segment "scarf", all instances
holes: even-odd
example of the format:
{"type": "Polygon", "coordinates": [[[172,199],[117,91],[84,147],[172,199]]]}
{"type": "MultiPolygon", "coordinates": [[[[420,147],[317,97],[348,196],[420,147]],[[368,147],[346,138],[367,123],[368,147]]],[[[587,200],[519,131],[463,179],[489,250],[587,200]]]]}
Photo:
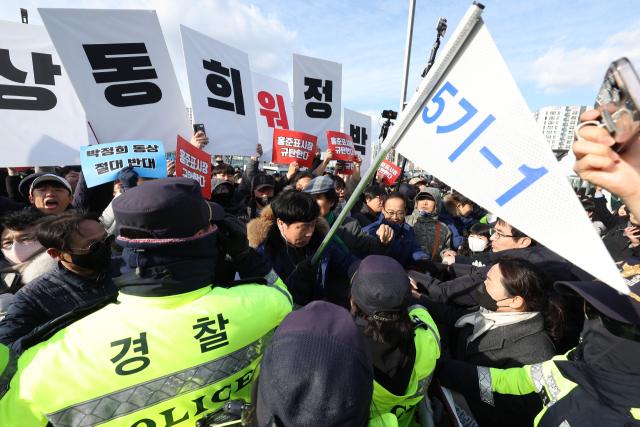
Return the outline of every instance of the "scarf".
{"type": "Polygon", "coordinates": [[[539,312],[494,312],[481,307],[479,311],[465,315],[459,318],[455,324],[455,328],[461,328],[468,324],[474,325],[473,332],[467,342],[472,342],[487,331],[500,327],[518,323],[532,318],[539,314],[539,312]]]}
{"type": "MultiPolygon", "coordinates": [[[[337,234],[334,233],[334,234],[331,239],[331,241],[340,247],[346,254],[350,254],[350,252],[346,245],[344,243],[337,234]]],[[[331,227],[337,218],[334,212],[335,211],[330,211],[328,215],[325,218],[329,224],[331,227]]]]}

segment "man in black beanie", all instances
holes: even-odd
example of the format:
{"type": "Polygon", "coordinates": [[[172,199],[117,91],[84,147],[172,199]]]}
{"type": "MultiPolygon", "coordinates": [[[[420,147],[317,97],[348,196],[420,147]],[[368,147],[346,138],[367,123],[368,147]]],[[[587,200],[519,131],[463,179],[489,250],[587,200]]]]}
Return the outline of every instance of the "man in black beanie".
{"type": "Polygon", "coordinates": [[[292,302],[286,287],[259,254],[249,247],[244,226],[235,218],[226,215],[220,206],[205,201],[198,182],[187,178],[162,178],[129,190],[113,201],[113,209],[120,232],[118,243],[124,248],[122,274],[113,281],[121,292],[93,308],[83,307],[54,320],[31,336],[22,359],[34,362],[20,364],[7,393],[0,401],[0,425],[64,425],[193,425],[201,413],[220,407],[227,400],[250,398],[251,385],[264,349],[276,327],[291,310],[292,302]],[[216,263],[221,249],[244,279],[216,287],[216,263]]]}

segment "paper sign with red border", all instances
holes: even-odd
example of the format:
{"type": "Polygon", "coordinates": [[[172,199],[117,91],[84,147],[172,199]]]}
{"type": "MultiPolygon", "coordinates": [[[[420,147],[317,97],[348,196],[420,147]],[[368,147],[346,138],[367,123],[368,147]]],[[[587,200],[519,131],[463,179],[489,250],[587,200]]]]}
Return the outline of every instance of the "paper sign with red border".
{"type": "Polygon", "coordinates": [[[305,133],[282,129],[274,129],[272,157],[272,162],[282,164],[290,164],[294,162],[298,162],[299,166],[308,168],[312,165],[315,153],[315,149],[317,144],[317,137],[305,133]]]}
{"type": "Polygon", "coordinates": [[[384,176],[384,180],[388,185],[392,185],[396,180],[400,176],[401,168],[390,162],[386,160],[383,160],[378,169],[378,174],[382,174],[384,176]]]}
{"type": "Polygon", "coordinates": [[[199,149],[191,144],[182,137],[178,135],[177,140],[176,163],[176,177],[182,177],[191,178],[195,180],[200,184],[203,195],[206,199],[211,199],[211,168],[210,164],[211,156],[207,153],[199,149]]]}
{"type": "Polygon", "coordinates": [[[336,168],[335,170],[337,174],[348,175],[353,175],[355,168],[355,162],[347,160],[338,160],[336,163],[336,168]],[[341,170],[339,165],[343,165],[341,170]]]}
{"type": "Polygon", "coordinates": [[[327,131],[328,149],[333,150],[333,160],[348,160],[352,161],[355,160],[355,150],[352,138],[350,135],[339,132],[331,131],[327,131]]]}

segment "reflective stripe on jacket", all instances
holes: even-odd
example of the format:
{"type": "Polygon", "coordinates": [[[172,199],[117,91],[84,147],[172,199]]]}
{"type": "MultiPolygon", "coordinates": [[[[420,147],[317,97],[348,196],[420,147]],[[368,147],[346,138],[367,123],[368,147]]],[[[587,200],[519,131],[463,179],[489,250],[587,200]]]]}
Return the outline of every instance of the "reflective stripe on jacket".
{"type": "Polygon", "coordinates": [[[106,426],[193,426],[203,413],[220,407],[224,401],[241,398],[250,400],[251,384],[258,372],[258,364],[275,328],[292,309],[291,297],[282,282],[272,270],[267,277],[267,285],[249,284],[229,288],[207,287],[183,294],[165,297],[142,297],[120,294],[118,300],[57,332],[50,339],[27,350],[18,361],[18,369],[4,398],[0,400],[0,425],[4,427],[19,426],[45,426],[49,422],[57,427],[106,426]]]}

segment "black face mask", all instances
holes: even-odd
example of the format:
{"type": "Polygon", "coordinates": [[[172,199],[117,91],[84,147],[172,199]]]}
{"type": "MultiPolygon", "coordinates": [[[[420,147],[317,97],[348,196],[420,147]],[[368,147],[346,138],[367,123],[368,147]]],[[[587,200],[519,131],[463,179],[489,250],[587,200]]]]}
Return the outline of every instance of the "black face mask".
{"type": "Polygon", "coordinates": [[[511,298],[505,298],[497,301],[492,298],[488,293],[484,281],[478,286],[476,288],[477,295],[478,297],[479,305],[484,308],[491,311],[496,311],[499,307],[497,304],[498,302],[506,300],[511,298]]]}
{"type": "Polygon", "coordinates": [[[257,202],[264,207],[268,205],[269,205],[273,198],[273,196],[263,196],[262,198],[258,199],[256,199],[257,202]]]}
{"type": "Polygon", "coordinates": [[[583,330],[581,334],[583,348],[584,348],[583,358],[585,363],[599,368],[605,371],[617,374],[640,375],[640,364],[637,363],[640,358],[640,343],[624,338],[616,336],[611,333],[604,327],[599,318],[593,319],[585,319],[583,330]]]}
{"type": "Polygon", "coordinates": [[[223,207],[228,207],[231,202],[233,196],[229,193],[220,193],[218,194],[213,194],[211,197],[211,201],[216,203],[223,207]]]}
{"type": "Polygon", "coordinates": [[[108,267],[111,261],[111,248],[103,243],[99,243],[100,248],[96,253],[79,254],[69,253],[71,258],[71,262],[79,267],[95,271],[100,271],[108,267]]]}

